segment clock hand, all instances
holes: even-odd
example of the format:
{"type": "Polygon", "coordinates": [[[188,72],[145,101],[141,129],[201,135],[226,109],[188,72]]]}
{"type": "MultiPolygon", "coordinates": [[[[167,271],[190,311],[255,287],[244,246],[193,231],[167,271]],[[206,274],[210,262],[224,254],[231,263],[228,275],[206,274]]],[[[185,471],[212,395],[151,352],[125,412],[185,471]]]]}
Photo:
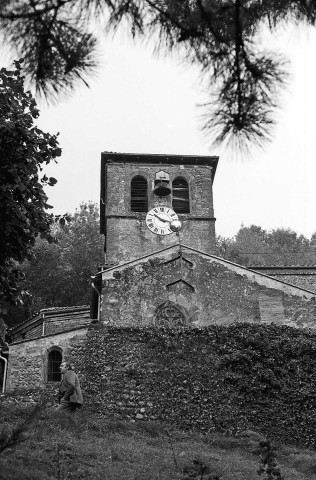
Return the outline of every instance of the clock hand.
{"type": "Polygon", "coordinates": [[[156,217],[161,221],[166,223],[166,222],[170,223],[170,220],[167,220],[162,218],[156,214],[153,215],[156,217]]]}

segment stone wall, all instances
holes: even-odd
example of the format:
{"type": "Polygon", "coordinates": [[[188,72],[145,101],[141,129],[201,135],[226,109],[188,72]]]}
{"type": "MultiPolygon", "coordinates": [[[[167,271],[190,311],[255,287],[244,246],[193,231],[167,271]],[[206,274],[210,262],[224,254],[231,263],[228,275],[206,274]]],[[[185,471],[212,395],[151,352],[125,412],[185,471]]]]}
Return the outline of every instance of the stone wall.
{"type": "Polygon", "coordinates": [[[254,270],[258,271],[277,279],[297,286],[304,289],[311,291],[316,292],[316,267],[306,266],[298,267],[300,266],[290,267],[292,266],[284,267],[266,267],[262,266],[258,267],[248,267],[254,270]]]}
{"type": "Polygon", "coordinates": [[[82,328],[73,331],[26,341],[14,343],[9,346],[9,357],[6,387],[6,392],[23,389],[44,388],[47,383],[47,362],[49,350],[54,347],[61,349],[63,356],[66,360],[71,356],[74,345],[77,353],[84,340],[87,332],[87,328],[82,328]]]}
{"type": "Polygon", "coordinates": [[[315,274],[311,275],[303,275],[299,274],[293,275],[294,274],[288,275],[283,275],[273,275],[273,278],[290,283],[301,288],[311,291],[316,292],[316,276],[315,274]]]}
{"type": "Polygon", "coordinates": [[[166,329],[162,328],[128,328],[106,327],[101,324],[94,324],[89,330],[85,347],[73,348],[73,360],[85,388],[84,395],[87,408],[98,412],[102,415],[127,420],[159,421],[176,424],[182,428],[197,428],[202,431],[219,430],[232,434],[248,428],[257,430],[272,438],[285,442],[311,446],[316,446],[316,417],[315,402],[316,380],[315,373],[316,333],[275,325],[240,324],[228,326],[214,325],[210,327],[166,329]]]}
{"type": "Polygon", "coordinates": [[[97,321],[89,329],[42,339],[12,345],[10,349],[10,362],[7,394],[6,399],[10,399],[10,392],[14,393],[12,401],[31,403],[41,399],[33,390],[46,388],[51,397],[56,398],[57,384],[45,382],[40,365],[45,372],[45,357],[50,346],[58,346],[64,349],[64,356],[74,364],[82,386],[85,408],[104,416],[133,421],[157,421],[175,424],[181,428],[205,431],[219,430],[232,435],[246,429],[253,429],[279,441],[316,448],[316,421],[315,398],[316,384],[315,369],[316,349],[315,332],[270,324],[259,325],[243,323],[232,325],[216,325],[200,328],[185,327],[177,328],[134,328],[107,327],[97,321]]]}
{"type": "Polygon", "coordinates": [[[196,326],[205,326],[215,324],[230,324],[238,322],[273,322],[302,327],[306,326],[314,328],[316,315],[315,295],[287,284],[215,257],[199,253],[183,246],[179,254],[178,246],[157,254],[125,265],[112,268],[103,273],[101,321],[107,325],[136,326],[156,326],[157,313],[162,306],[168,304],[176,306],[182,311],[187,325],[196,326]]]}

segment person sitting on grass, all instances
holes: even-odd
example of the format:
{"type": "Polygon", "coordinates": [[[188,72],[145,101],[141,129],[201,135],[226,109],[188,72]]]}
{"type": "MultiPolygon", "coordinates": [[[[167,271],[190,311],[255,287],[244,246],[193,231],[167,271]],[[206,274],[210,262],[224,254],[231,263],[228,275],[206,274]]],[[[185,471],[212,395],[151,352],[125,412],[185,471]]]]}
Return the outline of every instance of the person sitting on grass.
{"type": "Polygon", "coordinates": [[[83,405],[83,399],[80,386],[78,377],[73,370],[69,362],[61,362],[60,368],[62,375],[62,380],[59,387],[59,405],[56,410],[57,411],[74,412],[83,405]]]}

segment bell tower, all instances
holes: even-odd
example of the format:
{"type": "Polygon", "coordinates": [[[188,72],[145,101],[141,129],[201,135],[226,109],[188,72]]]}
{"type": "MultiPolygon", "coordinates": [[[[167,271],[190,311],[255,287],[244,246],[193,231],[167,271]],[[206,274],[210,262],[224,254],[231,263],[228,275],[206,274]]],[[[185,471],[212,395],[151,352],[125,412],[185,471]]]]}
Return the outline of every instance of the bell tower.
{"type": "Polygon", "coordinates": [[[101,156],[101,200],[100,217],[101,232],[105,237],[106,264],[111,265],[119,264],[139,258],[178,243],[180,234],[181,243],[206,253],[215,253],[215,224],[212,187],[218,161],[218,156],[205,156],[119,153],[103,152],[101,156]],[[173,230],[173,220],[179,220],[182,226],[179,233],[173,230]]]}

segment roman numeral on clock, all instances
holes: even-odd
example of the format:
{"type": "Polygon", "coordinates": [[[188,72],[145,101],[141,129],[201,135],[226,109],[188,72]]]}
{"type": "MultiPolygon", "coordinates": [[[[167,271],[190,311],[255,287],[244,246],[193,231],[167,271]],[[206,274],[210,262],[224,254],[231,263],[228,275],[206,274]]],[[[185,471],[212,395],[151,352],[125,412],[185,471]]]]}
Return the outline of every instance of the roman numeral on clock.
{"type": "Polygon", "coordinates": [[[152,233],[163,236],[168,235],[173,233],[170,227],[170,224],[173,220],[178,219],[178,215],[173,211],[173,209],[166,206],[165,205],[161,206],[158,205],[149,211],[146,216],[146,226],[150,229],[152,233]]]}

